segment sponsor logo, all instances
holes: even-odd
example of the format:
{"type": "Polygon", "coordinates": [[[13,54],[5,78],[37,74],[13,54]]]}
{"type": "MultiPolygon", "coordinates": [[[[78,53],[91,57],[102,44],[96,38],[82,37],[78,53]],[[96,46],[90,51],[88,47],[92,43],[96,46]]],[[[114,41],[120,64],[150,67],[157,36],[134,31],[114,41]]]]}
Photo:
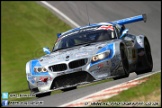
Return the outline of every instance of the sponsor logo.
{"type": "Polygon", "coordinates": [[[98,78],[107,77],[109,75],[107,73],[105,74],[98,75],[98,78]]]}
{"type": "Polygon", "coordinates": [[[47,82],[48,78],[49,77],[40,77],[39,80],[43,82],[47,82]]]}
{"type": "Polygon", "coordinates": [[[36,85],[41,86],[46,85],[46,83],[41,81],[40,81],[36,83],[38,84],[36,85]]]}
{"type": "Polygon", "coordinates": [[[102,26],[97,29],[101,30],[100,29],[108,30],[112,30],[113,31],[114,30],[113,26],[109,25],[107,26],[102,26]]]}
{"type": "Polygon", "coordinates": [[[28,76],[28,79],[33,83],[35,83],[36,79],[36,77],[30,76],[28,76]]]}
{"type": "Polygon", "coordinates": [[[3,94],[2,92],[2,99],[8,99],[8,92],[4,92],[3,94]]]}
{"type": "Polygon", "coordinates": [[[98,64],[97,68],[98,66],[98,70],[99,69],[104,67],[104,65],[105,64],[101,63],[99,64],[98,64]]]}
{"type": "Polygon", "coordinates": [[[70,56],[66,56],[66,61],[68,61],[70,56]]]}
{"type": "Polygon", "coordinates": [[[2,106],[8,106],[8,100],[2,100],[2,106]]]}
{"type": "Polygon", "coordinates": [[[65,73],[71,72],[75,72],[82,71],[82,68],[77,68],[79,69],[74,69],[65,71],[65,73]]]}
{"type": "Polygon", "coordinates": [[[61,73],[57,73],[57,75],[62,75],[66,73],[64,72],[59,72],[61,73]]]}

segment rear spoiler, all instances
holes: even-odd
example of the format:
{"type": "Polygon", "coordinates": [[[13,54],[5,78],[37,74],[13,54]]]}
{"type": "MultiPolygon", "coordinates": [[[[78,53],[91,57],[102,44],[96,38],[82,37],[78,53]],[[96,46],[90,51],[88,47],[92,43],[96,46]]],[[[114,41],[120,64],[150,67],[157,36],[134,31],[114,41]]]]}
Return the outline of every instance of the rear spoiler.
{"type": "Polygon", "coordinates": [[[110,22],[110,23],[115,24],[117,24],[122,25],[136,22],[141,21],[147,22],[146,21],[147,19],[146,14],[141,14],[143,15],[140,15],[128,18],[123,19],[110,22]]]}

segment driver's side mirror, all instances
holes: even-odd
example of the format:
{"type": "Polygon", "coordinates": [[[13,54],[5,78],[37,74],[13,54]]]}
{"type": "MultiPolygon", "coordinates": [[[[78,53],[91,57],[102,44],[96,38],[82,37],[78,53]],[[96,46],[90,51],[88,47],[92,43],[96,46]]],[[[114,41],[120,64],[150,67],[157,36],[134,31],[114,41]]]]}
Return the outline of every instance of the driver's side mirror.
{"type": "Polygon", "coordinates": [[[49,48],[47,47],[43,47],[43,52],[47,53],[45,54],[50,54],[51,52],[49,48]]]}
{"type": "Polygon", "coordinates": [[[128,33],[129,29],[125,29],[125,31],[124,29],[120,37],[121,39],[123,37],[128,33]]]}

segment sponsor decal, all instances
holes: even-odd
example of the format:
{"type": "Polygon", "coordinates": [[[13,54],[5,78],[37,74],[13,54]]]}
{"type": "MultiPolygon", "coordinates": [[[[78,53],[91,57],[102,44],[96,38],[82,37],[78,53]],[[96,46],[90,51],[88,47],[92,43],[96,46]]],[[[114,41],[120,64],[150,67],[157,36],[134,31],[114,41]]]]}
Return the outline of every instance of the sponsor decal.
{"type": "Polygon", "coordinates": [[[67,55],[65,60],[68,61],[70,56],[68,55],[67,55]]]}
{"type": "Polygon", "coordinates": [[[57,73],[57,75],[62,75],[67,74],[73,72],[83,71],[82,70],[82,68],[79,68],[75,69],[68,70],[61,72],[57,73]]]}
{"type": "Polygon", "coordinates": [[[39,80],[43,82],[47,82],[48,78],[49,77],[40,77],[39,80]]]}
{"type": "Polygon", "coordinates": [[[98,70],[99,69],[104,67],[104,65],[105,64],[101,63],[99,64],[98,64],[97,68],[98,66],[98,70]]]}
{"type": "Polygon", "coordinates": [[[41,86],[46,85],[46,83],[41,81],[39,81],[38,83],[37,81],[37,86],[41,86]]]}
{"type": "Polygon", "coordinates": [[[57,75],[62,75],[66,73],[64,72],[59,72],[61,73],[57,73],[57,75]]]}
{"type": "Polygon", "coordinates": [[[96,30],[98,28],[96,27],[93,27],[89,28],[82,28],[80,31],[82,32],[83,31],[96,30]]]}
{"type": "Polygon", "coordinates": [[[107,77],[108,75],[108,73],[104,74],[102,74],[97,76],[98,78],[107,77]]]}
{"type": "Polygon", "coordinates": [[[76,68],[78,69],[73,69],[65,71],[64,72],[66,73],[71,72],[75,72],[82,71],[82,68],[76,68]]]}
{"type": "Polygon", "coordinates": [[[28,79],[33,83],[35,83],[36,79],[36,77],[32,76],[28,76],[28,79]]]}
{"type": "Polygon", "coordinates": [[[98,73],[100,76],[101,73],[105,73],[106,71],[106,74],[109,70],[109,68],[101,68],[99,69],[94,69],[91,71],[90,72],[94,74],[98,73]]]}
{"type": "Polygon", "coordinates": [[[113,26],[109,25],[107,26],[102,26],[97,29],[101,30],[100,29],[108,30],[112,30],[113,31],[114,30],[113,26]]]}

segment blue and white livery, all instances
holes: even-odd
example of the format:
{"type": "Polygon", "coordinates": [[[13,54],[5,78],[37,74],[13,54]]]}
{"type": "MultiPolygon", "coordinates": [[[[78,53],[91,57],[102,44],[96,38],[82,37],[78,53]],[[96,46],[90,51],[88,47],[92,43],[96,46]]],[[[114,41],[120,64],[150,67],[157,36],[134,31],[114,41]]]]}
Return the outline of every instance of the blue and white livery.
{"type": "Polygon", "coordinates": [[[77,28],[75,28],[57,35],[58,37],[57,41],[51,51],[46,47],[43,48],[43,51],[47,54],[39,58],[28,61],[26,65],[26,75],[28,84],[31,91],[33,93],[38,97],[50,95],[51,91],[61,89],[59,90],[65,91],[78,88],[77,86],[109,78],[113,78],[115,80],[121,78],[128,77],[130,72],[135,72],[139,74],[152,71],[153,65],[152,57],[151,52],[149,41],[145,35],[138,35],[138,36],[128,33],[128,29],[125,28],[125,24],[133,23],[138,21],[142,21],[146,22],[146,14],[142,14],[144,15],[140,15],[111,22],[103,22],[95,24],[92,24],[77,28]]]}

